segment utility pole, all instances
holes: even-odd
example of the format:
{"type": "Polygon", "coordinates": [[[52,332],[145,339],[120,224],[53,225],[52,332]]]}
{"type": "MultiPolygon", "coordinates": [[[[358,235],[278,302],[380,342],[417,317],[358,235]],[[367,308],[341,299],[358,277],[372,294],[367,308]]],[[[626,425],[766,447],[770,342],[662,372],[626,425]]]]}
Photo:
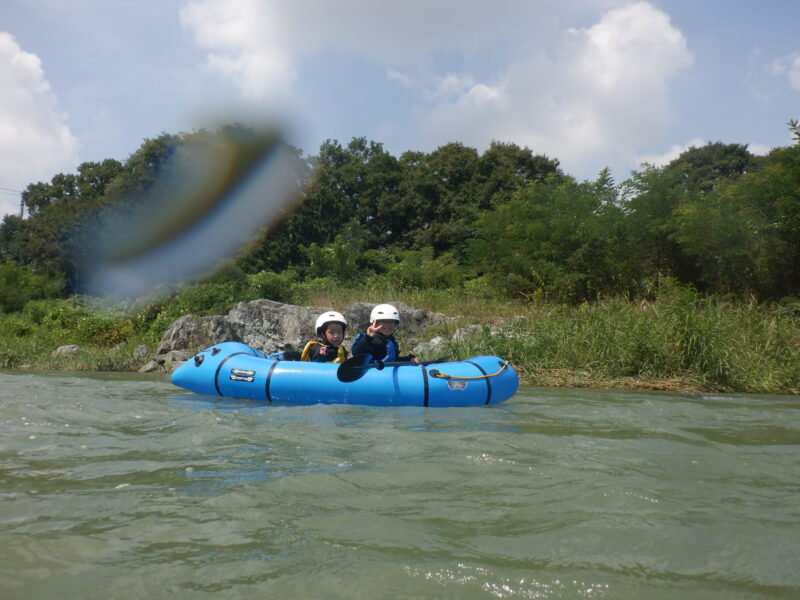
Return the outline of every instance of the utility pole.
{"type": "Polygon", "coordinates": [[[20,218],[24,218],[24,208],[23,191],[17,189],[6,187],[0,185],[0,194],[9,195],[20,194],[20,218]]]}

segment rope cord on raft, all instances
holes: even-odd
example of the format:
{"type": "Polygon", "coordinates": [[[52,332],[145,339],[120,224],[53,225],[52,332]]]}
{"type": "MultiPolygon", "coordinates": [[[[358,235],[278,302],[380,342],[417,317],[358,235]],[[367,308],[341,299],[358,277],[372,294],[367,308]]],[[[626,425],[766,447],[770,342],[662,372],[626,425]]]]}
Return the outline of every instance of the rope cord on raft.
{"type": "Polygon", "coordinates": [[[510,364],[507,360],[501,363],[501,368],[494,373],[476,376],[456,376],[443,373],[435,369],[429,371],[429,375],[436,378],[463,380],[472,380],[490,378],[499,375],[510,364]]]}

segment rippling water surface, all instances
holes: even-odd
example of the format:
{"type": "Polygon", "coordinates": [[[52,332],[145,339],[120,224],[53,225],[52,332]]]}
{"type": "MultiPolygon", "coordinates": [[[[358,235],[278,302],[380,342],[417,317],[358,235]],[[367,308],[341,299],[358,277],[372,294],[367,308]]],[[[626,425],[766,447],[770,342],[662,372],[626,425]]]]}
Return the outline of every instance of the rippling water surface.
{"type": "Polygon", "coordinates": [[[0,373],[0,599],[228,598],[798,598],[800,592],[800,397],[704,396],[526,388],[502,406],[461,409],[369,408],[354,406],[272,406],[187,395],[164,381],[144,378],[0,373]]]}

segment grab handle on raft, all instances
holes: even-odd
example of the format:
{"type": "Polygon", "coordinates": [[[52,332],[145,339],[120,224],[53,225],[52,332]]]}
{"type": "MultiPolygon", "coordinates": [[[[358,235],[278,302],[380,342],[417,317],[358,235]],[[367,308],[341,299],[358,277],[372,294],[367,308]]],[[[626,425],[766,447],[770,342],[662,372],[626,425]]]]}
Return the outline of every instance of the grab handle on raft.
{"type": "Polygon", "coordinates": [[[373,368],[380,370],[386,367],[401,366],[415,366],[426,365],[444,362],[448,359],[439,359],[417,363],[406,361],[400,361],[382,362],[384,361],[370,362],[373,356],[369,354],[357,354],[341,363],[337,370],[337,377],[340,382],[351,382],[361,378],[366,370],[373,368]]]}

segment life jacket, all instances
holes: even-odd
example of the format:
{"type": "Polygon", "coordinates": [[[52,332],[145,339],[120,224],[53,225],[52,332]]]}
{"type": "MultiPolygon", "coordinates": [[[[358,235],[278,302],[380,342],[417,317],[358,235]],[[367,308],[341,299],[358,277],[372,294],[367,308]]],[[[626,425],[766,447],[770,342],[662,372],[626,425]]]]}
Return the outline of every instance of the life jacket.
{"type": "MultiPolygon", "coordinates": [[[[310,361],[311,348],[315,345],[324,346],[320,341],[311,341],[307,342],[301,354],[301,361],[310,361]]],[[[339,345],[337,353],[337,357],[332,361],[326,361],[328,362],[337,363],[343,363],[346,357],[346,352],[343,346],[339,345]]]]}
{"type": "MultiPolygon", "coordinates": [[[[384,362],[393,362],[397,360],[399,353],[399,348],[396,340],[392,337],[387,337],[386,342],[386,355],[383,357],[374,356],[372,360],[384,362]]],[[[355,348],[358,343],[365,335],[364,333],[359,333],[354,339],[351,347],[355,348]]]]}
{"type": "Polygon", "coordinates": [[[399,348],[397,343],[394,338],[387,338],[387,354],[385,358],[382,358],[383,362],[390,362],[397,361],[399,353],[399,348]]]}

